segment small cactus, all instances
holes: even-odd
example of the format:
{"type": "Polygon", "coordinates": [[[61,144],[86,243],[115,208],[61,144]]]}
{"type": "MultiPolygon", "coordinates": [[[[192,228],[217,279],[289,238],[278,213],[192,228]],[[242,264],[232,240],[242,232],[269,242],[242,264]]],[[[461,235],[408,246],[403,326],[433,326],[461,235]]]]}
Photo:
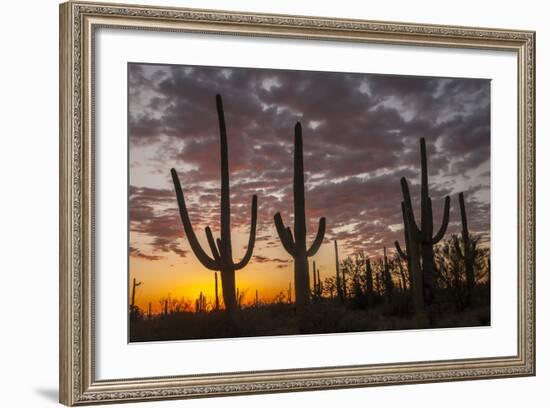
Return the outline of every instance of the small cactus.
{"type": "Polygon", "coordinates": [[[336,268],[336,290],[338,298],[342,301],[344,301],[345,297],[345,291],[344,287],[345,285],[345,281],[343,278],[343,269],[341,275],[340,270],[340,265],[339,258],[337,241],[335,239],[334,241],[335,258],[336,268]]]}

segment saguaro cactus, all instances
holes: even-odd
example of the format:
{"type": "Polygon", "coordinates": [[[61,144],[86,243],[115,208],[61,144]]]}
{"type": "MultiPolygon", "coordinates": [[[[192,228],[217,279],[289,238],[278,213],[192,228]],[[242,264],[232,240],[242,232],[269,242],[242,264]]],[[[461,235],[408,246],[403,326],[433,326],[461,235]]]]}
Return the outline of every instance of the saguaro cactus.
{"type": "Polygon", "coordinates": [[[455,246],[457,251],[464,263],[466,274],[466,282],[467,288],[466,305],[470,307],[472,299],[472,295],[475,285],[475,279],[474,270],[476,246],[476,242],[470,238],[467,221],[467,218],[464,199],[464,194],[462,191],[459,195],[459,201],[462,226],[462,232],[463,250],[461,250],[458,240],[455,240],[455,246]]]}
{"type": "Polygon", "coordinates": [[[322,297],[323,287],[320,275],[320,270],[318,269],[316,270],[317,276],[317,292],[316,294],[319,299],[322,297]]]}
{"type": "Polygon", "coordinates": [[[237,302],[235,280],[235,271],[242,269],[247,265],[251,258],[255,242],[257,217],[257,196],[253,194],[252,201],[250,234],[247,250],[241,261],[237,263],[233,262],[231,239],[229,174],[228,163],[228,146],[222,99],[220,95],[216,95],[216,102],[220,134],[221,180],[221,212],[220,221],[221,237],[215,240],[209,226],[205,228],[206,237],[212,253],[212,258],[203,250],[195,234],[189,217],[179,179],[175,169],[171,169],[171,173],[176,192],[181,220],[191,248],[199,261],[209,270],[220,271],[223,299],[226,311],[232,319],[236,320],[238,308],[237,302]]]}
{"type": "Polygon", "coordinates": [[[286,251],[294,258],[294,273],[295,295],[296,306],[300,308],[309,303],[310,299],[310,292],[309,287],[310,283],[308,257],[312,257],[316,254],[320,247],[324,238],[326,225],[326,221],[324,217],[320,218],[317,234],[309,249],[306,248],[306,228],[305,205],[303,152],[302,131],[301,124],[298,122],[295,127],[294,144],[294,180],[293,184],[294,206],[294,237],[290,227],[285,226],[280,213],[275,214],[274,219],[275,225],[281,242],[286,251]]]}
{"type": "Polygon", "coordinates": [[[322,285],[320,277],[320,272],[316,265],[315,261],[313,261],[313,294],[314,298],[319,299],[321,298],[322,290],[322,285]]]}
{"type": "Polygon", "coordinates": [[[195,300],[195,312],[197,313],[201,313],[206,312],[207,306],[206,296],[204,296],[202,291],[201,291],[198,299],[195,300]]]}
{"type": "Polygon", "coordinates": [[[132,291],[131,295],[130,314],[130,316],[133,318],[137,317],[138,313],[138,310],[135,305],[135,300],[136,288],[142,284],[142,282],[137,282],[135,277],[133,279],[132,291]]]}
{"type": "Polygon", "coordinates": [[[433,300],[433,294],[435,282],[435,267],[433,246],[439,242],[443,237],[447,229],[449,218],[450,200],[449,196],[445,197],[445,201],[442,222],[437,234],[433,235],[433,219],[431,198],[429,195],[427,162],[425,138],[420,138],[421,158],[421,223],[419,228],[415,220],[407,181],[405,177],[401,178],[401,183],[404,201],[406,216],[410,233],[411,243],[415,243],[421,246],[424,295],[424,300],[427,305],[431,304],[433,300]]]}

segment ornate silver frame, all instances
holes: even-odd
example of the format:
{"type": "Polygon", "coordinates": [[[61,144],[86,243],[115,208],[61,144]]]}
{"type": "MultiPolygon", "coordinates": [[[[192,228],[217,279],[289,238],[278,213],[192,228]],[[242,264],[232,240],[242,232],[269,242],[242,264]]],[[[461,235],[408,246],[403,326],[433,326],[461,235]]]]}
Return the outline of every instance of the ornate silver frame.
{"type": "Polygon", "coordinates": [[[60,4],[60,402],[68,405],[292,391],[506,377],[535,375],[535,32],[524,31],[308,17],[241,13],[236,12],[76,2],[60,4]],[[487,358],[355,366],[327,367],[243,373],[103,380],[96,380],[94,373],[94,329],[93,306],[94,299],[93,206],[93,46],[95,29],[105,27],[212,33],[236,35],[374,42],[386,44],[439,46],[513,51],[517,54],[518,72],[518,284],[518,347],[516,355],[487,358]]]}

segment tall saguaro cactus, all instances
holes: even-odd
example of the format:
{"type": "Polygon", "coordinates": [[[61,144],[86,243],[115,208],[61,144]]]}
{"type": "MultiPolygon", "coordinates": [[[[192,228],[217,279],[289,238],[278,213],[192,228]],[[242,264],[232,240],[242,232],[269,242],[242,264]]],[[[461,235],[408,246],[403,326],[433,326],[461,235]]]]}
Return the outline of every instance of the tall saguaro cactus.
{"type": "Polygon", "coordinates": [[[133,278],[132,292],[131,295],[131,304],[130,309],[132,313],[135,313],[136,312],[135,307],[135,300],[136,288],[141,285],[142,285],[143,282],[137,282],[136,278],[133,278]]]}
{"type": "Polygon", "coordinates": [[[471,239],[469,233],[463,191],[459,195],[459,200],[462,228],[462,233],[463,249],[462,251],[457,240],[455,240],[455,246],[457,251],[464,263],[466,274],[467,295],[466,300],[467,307],[471,305],[472,298],[472,294],[475,284],[475,280],[474,269],[476,245],[475,241],[471,239]]]}
{"type": "Polygon", "coordinates": [[[408,185],[405,176],[401,180],[401,184],[403,193],[405,208],[408,220],[410,235],[412,239],[411,244],[414,242],[421,246],[424,293],[425,304],[430,305],[433,300],[433,294],[435,282],[435,267],[433,246],[439,242],[443,237],[447,229],[449,219],[450,199],[448,195],[445,200],[442,223],[437,233],[433,236],[433,223],[432,204],[428,186],[428,174],[425,139],[421,137],[420,141],[421,155],[421,219],[420,228],[416,223],[412,207],[408,185]]]}
{"type": "Polygon", "coordinates": [[[212,258],[203,250],[194,232],[188,213],[179,179],[175,169],[170,169],[176,193],[181,220],[191,248],[197,258],[207,269],[220,272],[224,305],[228,314],[235,323],[238,309],[235,281],[235,272],[245,267],[251,258],[255,242],[257,218],[257,196],[253,195],[252,199],[250,235],[246,253],[240,262],[234,262],[232,256],[230,213],[230,198],[227,136],[221,95],[216,95],[216,102],[220,134],[221,180],[221,210],[220,221],[221,237],[215,240],[210,227],[205,227],[205,233],[212,254],[212,258]]]}
{"type": "Polygon", "coordinates": [[[308,257],[312,257],[316,254],[320,247],[324,238],[326,223],[325,217],[320,218],[317,234],[309,249],[306,246],[306,227],[305,204],[303,151],[302,130],[300,122],[295,125],[294,146],[294,179],[293,184],[294,206],[294,237],[290,227],[285,226],[280,213],[275,214],[274,219],[275,225],[281,242],[286,251],[294,258],[294,265],[295,299],[298,309],[308,304],[310,300],[310,292],[309,288],[310,282],[308,257]]]}

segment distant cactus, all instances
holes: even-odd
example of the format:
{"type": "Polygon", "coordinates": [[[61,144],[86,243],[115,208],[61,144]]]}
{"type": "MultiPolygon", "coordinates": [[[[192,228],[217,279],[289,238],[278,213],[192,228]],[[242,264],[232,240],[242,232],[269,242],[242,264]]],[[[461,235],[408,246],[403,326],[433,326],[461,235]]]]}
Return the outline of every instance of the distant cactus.
{"type": "Polygon", "coordinates": [[[322,297],[323,287],[320,275],[320,271],[321,270],[317,269],[317,292],[316,294],[317,298],[321,298],[322,297]]]}
{"type": "Polygon", "coordinates": [[[343,265],[345,266],[341,268],[341,287],[342,299],[344,302],[347,298],[347,272],[349,275],[348,267],[347,265],[343,265]]]}
{"type": "Polygon", "coordinates": [[[365,271],[366,277],[365,275],[367,297],[371,297],[373,293],[374,288],[373,285],[373,273],[371,264],[370,260],[367,256],[365,259],[365,271]]]}
{"type": "Polygon", "coordinates": [[[316,265],[315,261],[313,261],[312,270],[313,268],[313,289],[312,291],[314,298],[319,299],[321,298],[322,290],[322,285],[320,277],[320,272],[316,265]]]}
{"type": "Polygon", "coordinates": [[[207,311],[207,304],[206,297],[204,296],[202,290],[199,295],[199,298],[195,300],[195,312],[198,313],[202,313],[207,311]]]}
{"type": "Polygon", "coordinates": [[[209,256],[202,248],[195,234],[189,217],[179,179],[175,169],[170,169],[175,189],[182,223],[190,245],[197,259],[208,269],[220,272],[224,305],[229,316],[236,322],[238,308],[235,283],[235,271],[242,269],[247,265],[251,258],[255,242],[257,217],[257,195],[252,196],[251,223],[249,240],[246,253],[240,262],[234,263],[232,256],[230,214],[230,202],[228,156],[228,147],[223,107],[221,95],[216,95],[216,101],[220,133],[221,175],[221,215],[220,219],[221,237],[215,240],[209,226],[204,229],[213,257],[209,256]]]}
{"type": "Polygon", "coordinates": [[[407,283],[408,279],[406,277],[401,260],[401,258],[398,253],[397,255],[394,260],[394,261],[397,265],[399,273],[401,280],[401,287],[403,291],[407,291],[408,287],[407,283]]]}
{"type": "Polygon", "coordinates": [[[137,317],[139,309],[135,306],[135,300],[136,288],[142,284],[142,282],[137,282],[135,277],[134,279],[133,277],[133,282],[131,296],[130,312],[130,316],[133,318],[137,317]]]}
{"type": "Polygon", "coordinates": [[[382,287],[382,280],[380,272],[377,272],[375,276],[375,288],[376,292],[378,295],[382,295],[383,292],[382,287]]]}
{"type": "Polygon", "coordinates": [[[215,279],[215,310],[218,311],[219,309],[220,303],[219,303],[218,284],[218,276],[217,272],[214,273],[215,279]]]}
{"type": "Polygon", "coordinates": [[[476,253],[476,240],[472,240],[469,233],[464,198],[462,191],[459,195],[459,201],[462,226],[462,231],[463,251],[460,247],[458,240],[455,240],[455,245],[457,252],[463,261],[464,263],[466,275],[466,285],[467,289],[466,296],[466,305],[469,306],[471,305],[473,291],[475,286],[475,274],[474,270],[476,253]]]}
{"type": "Polygon", "coordinates": [[[342,301],[346,298],[345,297],[342,281],[343,281],[342,277],[340,273],[340,263],[339,258],[337,241],[335,240],[334,239],[334,243],[336,270],[336,290],[338,298],[342,301]]]}
{"type": "Polygon", "coordinates": [[[320,247],[324,238],[326,225],[326,221],[323,216],[319,221],[319,225],[316,237],[309,249],[306,248],[306,227],[305,204],[302,129],[299,122],[295,125],[294,148],[294,179],[293,183],[294,205],[294,237],[290,227],[286,227],[279,212],[274,217],[275,225],[281,242],[286,251],[294,258],[294,271],[295,299],[297,307],[300,308],[308,304],[310,300],[310,282],[308,257],[312,257],[316,254],[320,247]]]}
{"type": "Polygon", "coordinates": [[[383,279],[385,291],[385,295],[388,301],[391,301],[394,287],[392,277],[390,271],[390,267],[388,261],[386,248],[384,245],[383,252],[383,279]]]}
{"type": "Polygon", "coordinates": [[[424,296],[424,302],[428,305],[432,304],[435,281],[435,267],[433,246],[443,238],[447,228],[449,220],[450,198],[447,196],[445,200],[442,223],[437,234],[433,235],[433,219],[431,198],[429,195],[427,162],[425,138],[420,138],[421,156],[421,223],[420,229],[415,220],[407,181],[405,177],[401,178],[401,183],[404,201],[404,204],[408,227],[410,234],[410,244],[416,243],[421,246],[424,296]]]}
{"type": "Polygon", "coordinates": [[[240,309],[242,305],[243,293],[240,293],[239,288],[237,288],[236,291],[237,305],[239,309],[240,309]]]}

